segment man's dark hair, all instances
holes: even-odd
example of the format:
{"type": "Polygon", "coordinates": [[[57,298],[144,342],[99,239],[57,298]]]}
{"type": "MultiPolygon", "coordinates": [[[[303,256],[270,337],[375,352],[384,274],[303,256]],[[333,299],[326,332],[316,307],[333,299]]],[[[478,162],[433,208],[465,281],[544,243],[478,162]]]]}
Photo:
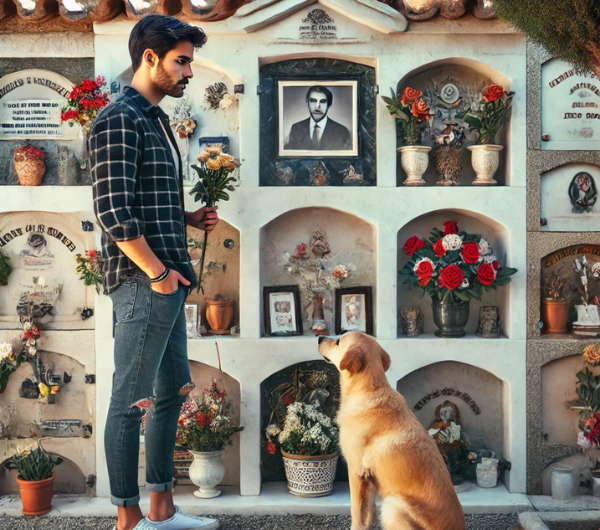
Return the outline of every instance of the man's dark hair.
{"type": "Polygon", "coordinates": [[[133,72],[137,71],[141,64],[144,51],[150,49],[161,59],[181,41],[189,41],[196,49],[201,47],[206,43],[207,38],[203,30],[181,21],[174,17],[154,14],[144,17],[134,26],[129,38],[129,50],[132,62],[133,72]]]}
{"type": "Polygon", "coordinates": [[[307,93],[306,98],[306,103],[308,103],[312,92],[320,92],[325,94],[327,99],[327,104],[329,108],[332,104],[333,99],[333,95],[330,90],[323,86],[317,86],[319,85],[310,87],[307,93]]]}

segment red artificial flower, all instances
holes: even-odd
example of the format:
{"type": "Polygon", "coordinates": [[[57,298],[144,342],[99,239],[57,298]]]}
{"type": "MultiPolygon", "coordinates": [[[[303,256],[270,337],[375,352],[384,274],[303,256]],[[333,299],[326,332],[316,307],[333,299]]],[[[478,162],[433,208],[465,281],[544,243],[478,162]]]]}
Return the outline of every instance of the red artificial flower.
{"type": "Polygon", "coordinates": [[[502,97],[505,92],[503,87],[498,85],[490,85],[483,94],[483,98],[488,102],[492,102],[502,97]]]}
{"type": "Polygon", "coordinates": [[[496,277],[496,272],[494,268],[491,264],[487,263],[482,263],[479,267],[477,273],[477,277],[480,283],[487,286],[492,285],[496,277]]]}
{"type": "Polygon", "coordinates": [[[308,256],[307,248],[307,244],[302,243],[296,247],[296,253],[294,257],[295,258],[299,259],[300,258],[304,258],[308,256]]]}
{"type": "Polygon", "coordinates": [[[467,242],[463,244],[463,249],[462,249],[464,261],[469,264],[475,264],[479,261],[480,255],[480,249],[478,244],[474,242],[467,242]]]}
{"type": "Polygon", "coordinates": [[[412,236],[412,237],[408,239],[403,248],[403,250],[408,256],[412,257],[415,252],[425,247],[424,241],[416,236],[412,236]]]}
{"type": "Polygon", "coordinates": [[[420,286],[424,287],[429,283],[433,275],[434,268],[432,264],[429,260],[423,259],[425,260],[420,261],[416,270],[416,273],[418,277],[420,286]]]}
{"type": "Polygon", "coordinates": [[[276,453],[277,447],[275,443],[273,442],[269,442],[266,447],[266,451],[270,454],[273,455],[276,453]]]}
{"type": "Polygon", "coordinates": [[[495,259],[492,263],[493,268],[497,271],[500,267],[499,262],[496,260],[495,259]]]}
{"type": "Polygon", "coordinates": [[[179,425],[183,425],[184,423],[184,419],[179,419],[178,422],[179,425]]]}
{"type": "Polygon", "coordinates": [[[95,250],[91,250],[91,251],[86,252],[87,256],[93,258],[97,258],[97,252],[95,250]]]}
{"type": "Polygon", "coordinates": [[[430,111],[429,105],[427,103],[424,99],[420,98],[413,103],[411,111],[413,115],[420,121],[425,121],[429,119],[430,115],[429,113],[430,111]]]}
{"type": "Polygon", "coordinates": [[[443,245],[442,240],[443,239],[439,239],[433,246],[433,250],[435,254],[437,257],[441,257],[445,256],[446,252],[446,250],[443,245]]]}
{"type": "Polygon", "coordinates": [[[445,229],[444,235],[457,234],[458,232],[458,227],[456,222],[454,221],[448,221],[444,223],[445,229]]]}
{"type": "Polygon", "coordinates": [[[446,267],[440,271],[439,279],[439,283],[441,287],[445,287],[450,290],[454,290],[460,286],[464,280],[464,274],[462,270],[457,265],[451,264],[446,267]]]}
{"type": "Polygon", "coordinates": [[[402,105],[407,105],[416,101],[423,95],[421,91],[408,87],[403,92],[401,101],[402,105]]]}
{"type": "Polygon", "coordinates": [[[210,420],[209,415],[206,414],[202,412],[199,412],[196,417],[197,421],[197,425],[203,427],[207,425],[208,424],[210,420]]]}
{"type": "Polygon", "coordinates": [[[294,400],[293,396],[289,395],[288,395],[284,397],[283,400],[284,405],[288,406],[294,402],[294,400]]]}

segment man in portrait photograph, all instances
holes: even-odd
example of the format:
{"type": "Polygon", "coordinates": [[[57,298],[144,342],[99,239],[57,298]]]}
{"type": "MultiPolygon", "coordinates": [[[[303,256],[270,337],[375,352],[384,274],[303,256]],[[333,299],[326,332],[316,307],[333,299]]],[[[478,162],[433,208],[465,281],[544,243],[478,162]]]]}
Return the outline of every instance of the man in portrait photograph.
{"type": "Polygon", "coordinates": [[[293,124],[287,142],[284,147],[286,150],[329,151],[352,150],[353,146],[352,135],[346,127],[330,118],[328,113],[333,103],[333,93],[324,86],[315,85],[310,87],[306,95],[306,102],[310,116],[306,119],[293,124]]]}

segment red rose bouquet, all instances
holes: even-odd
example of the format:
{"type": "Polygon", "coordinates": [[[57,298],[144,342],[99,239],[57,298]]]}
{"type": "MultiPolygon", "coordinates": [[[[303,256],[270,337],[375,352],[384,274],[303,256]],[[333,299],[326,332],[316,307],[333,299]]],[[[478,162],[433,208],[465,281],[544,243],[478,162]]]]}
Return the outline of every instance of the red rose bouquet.
{"type": "Polygon", "coordinates": [[[515,92],[506,92],[502,86],[496,85],[491,85],[482,92],[482,100],[479,106],[479,110],[472,109],[465,115],[464,120],[468,124],[470,129],[477,133],[477,144],[497,144],[497,138],[503,126],[509,121],[512,107],[512,100],[514,96],[515,92]]]}
{"type": "Polygon", "coordinates": [[[86,80],[73,88],[68,98],[68,105],[62,109],[61,120],[72,123],[77,122],[84,128],[85,132],[89,132],[92,123],[99,111],[110,103],[110,92],[107,88],[105,78],[99,75],[95,80],[86,80]]]}
{"type": "Polygon", "coordinates": [[[398,131],[403,140],[404,145],[421,145],[421,137],[425,124],[432,116],[428,103],[422,96],[422,92],[407,86],[402,95],[396,95],[393,89],[391,91],[391,98],[382,96],[391,115],[396,117],[398,121],[398,131]]]}
{"type": "Polygon", "coordinates": [[[460,231],[455,221],[447,221],[443,232],[437,228],[432,229],[427,240],[413,236],[407,240],[402,250],[412,259],[400,270],[399,281],[409,284],[413,288],[421,288],[433,298],[452,303],[468,302],[472,298],[480,300],[484,291],[508,284],[511,280],[510,276],[517,272],[515,268],[501,267],[492,249],[484,238],[478,235],[460,231]]]}

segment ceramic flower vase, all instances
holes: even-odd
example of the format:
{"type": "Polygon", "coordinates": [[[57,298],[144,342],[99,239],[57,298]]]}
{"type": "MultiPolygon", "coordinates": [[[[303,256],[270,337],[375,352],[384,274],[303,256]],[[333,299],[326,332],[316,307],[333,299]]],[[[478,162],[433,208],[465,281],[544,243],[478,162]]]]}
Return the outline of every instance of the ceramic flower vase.
{"type": "Polygon", "coordinates": [[[408,177],[401,183],[405,186],[422,186],[426,185],[426,181],[422,177],[428,167],[429,161],[429,153],[432,147],[417,145],[399,147],[397,151],[401,154],[401,163],[402,167],[406,173],[408,177]]]}
{"type": "Polygon", "coordinates": [[[333,482],[335,477],[339,455],[338,452],[325,455],[309,455],[309,456],[290,454],[282,450],[283,459],[288,486],[288,490],[290,494],[304,497],[319,497],[331,494],[333,490],[333,482]]]}
{"type": "Polygon", "coordinates": [[[500,152],[504,147],[500,145],[483,144],[479,145],[473,145],[466,148],[471,152],[471,161],[473,169],[478,177],[472,183],[472,185],[483,186],[497,185],[497,181],[493,177],[499,165],[499,158],[500,152]]]}
{"type": "Polygon", "coordinates": [[[222,301],[210,300],[206,302],[206,318],[211,328],[208,332],[209,335],[229,335],[234,312],[235,300],[224,300],[222,301]]]}
{"type": "Polygon", "coordinates": [[[223,480],[225,473],[225,468],[221,459],[224,450],[218,450],[220,451],[206,452],[188,451],[195,457],[189,469],[189,475],[190,479],[199,489],[193,492],[196,497],[208,499],[216,497],[220,495],[221,491],[214,488],[223,480]]]}

